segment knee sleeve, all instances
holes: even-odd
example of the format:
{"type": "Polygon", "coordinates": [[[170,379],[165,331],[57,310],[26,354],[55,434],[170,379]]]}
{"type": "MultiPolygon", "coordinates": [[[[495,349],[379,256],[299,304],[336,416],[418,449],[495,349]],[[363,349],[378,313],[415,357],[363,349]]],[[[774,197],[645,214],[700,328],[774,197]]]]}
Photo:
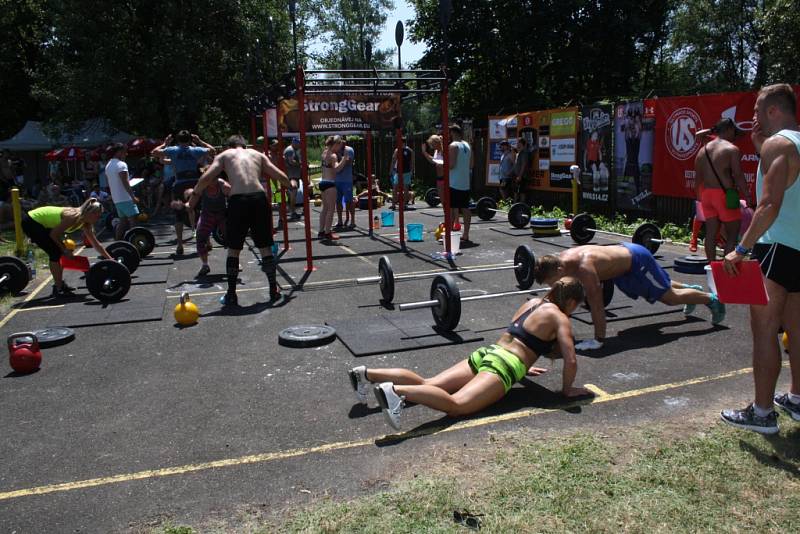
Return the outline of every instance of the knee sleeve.
{"type": "Polygon", "coordinates": [[[234,257],[227,257],[226,262],[226,274],[229,276],[238,276],[238,272],[239,262],[238,258],[234,257]]]}

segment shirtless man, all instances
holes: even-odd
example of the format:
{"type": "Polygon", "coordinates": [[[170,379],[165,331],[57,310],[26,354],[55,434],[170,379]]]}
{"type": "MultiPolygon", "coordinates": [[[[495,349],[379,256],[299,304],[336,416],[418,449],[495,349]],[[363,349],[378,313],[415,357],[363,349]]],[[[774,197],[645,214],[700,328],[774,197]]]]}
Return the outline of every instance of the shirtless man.
{"type": "Polygon", "coordinates": [[[228,290],[222,301],[225,306],[238,306],[236,290],[239,267],[239,257],[246,235],[250,231],[255,245],[260,251],[262,259],[262,270],[268,278],[270,302],[277,300],[282,296],[276,278],[276,266],[272,253],[271,205],[261,184],[261,179],[275,179],[288,188],[289,182],[285,174],[274,165],[266,155],[253,149],[246,148],[246,140],[240,135],[232,135],[227,142],[228,149],[217,156],[199,180],[188,202],[188,207],[193,209],[197,204],[205,188],[216,181],[221,172],[225,171],[231,188],[226,219],[226,240],[228,248],[226,267],[228,290]]]}
{"type": "Polygon", "coordinates": [[[716,237],[721,221],[725,234],[725,255],[732,251],[738,239],[741,220],[741,210],[739,206],[732,209],[726,207],[725,189],[735,186],[742,198],[749,200],[750,196],[740,164],[741,152],[732,142],[740,131],[729,117],[721,120],[710,130],[719,136],[701,148],[695,158],[695,181],[697,198],[701,202],[706,221],[706,238],[704,242],[707,260],[716,261],[716,237]]]}
{"type": "Polygon", "coordinates": [[[631,243],[620,243],[619,246],[584,245],[565,250],[559,255],[544,255],[536,264],[536,282],[550,286],[563,276],[574,276],[583,284],[590,309],[595,332],[595,339],[584,341],[576,345],[576,349],[586,350],[601,348],[606,336],[606,322],[601,283],[605,280],[612,280],[617,288],[633,300],[642,297],[651,304],[659,301],[670,306],[683,304],[685,315],[691,314],[697,304],[706,304],[712,312],[712,325],[724,321],[726,307],[718,300],[716,295],[701,291],[701,286],[689,285],[671,281],[669,276],[645,247],[631,243]]]}

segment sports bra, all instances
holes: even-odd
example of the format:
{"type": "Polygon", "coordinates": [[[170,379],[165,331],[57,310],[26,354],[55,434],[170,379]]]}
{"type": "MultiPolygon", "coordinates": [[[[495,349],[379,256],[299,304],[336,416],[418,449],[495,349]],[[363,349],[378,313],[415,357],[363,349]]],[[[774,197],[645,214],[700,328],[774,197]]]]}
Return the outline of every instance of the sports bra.
{"type": "Polygon", "coordinates": [[[541,339],[525,330],[523,326],[525,321],[530,314],[537,309],[540,305],[546,301],[544,299],[537,304],[524,312],[508,327],[506,331],[525,345],[539,356],[549,354],[552,350],[555,340],[547,341],[541,339]]]}

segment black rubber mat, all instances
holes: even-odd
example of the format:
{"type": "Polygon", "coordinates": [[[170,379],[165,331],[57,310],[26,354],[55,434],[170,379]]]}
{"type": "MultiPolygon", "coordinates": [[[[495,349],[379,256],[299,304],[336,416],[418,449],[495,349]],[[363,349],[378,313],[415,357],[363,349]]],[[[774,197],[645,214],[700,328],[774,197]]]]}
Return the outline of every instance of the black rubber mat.
{"type": "Polygon", "coordinates": [[[483,337],[465,328],[459,328],[452,332],[443,332],[435,330],[431,325],[432,319],[429,312],[400,312],[396,315],[372,317],[327,323],[336,329],[337,335],[344,345],[356,356],[374,355],[432,347],[458,344],[483,340],[483,337]]]}
{"type": "Polygon", "coordinates": [[[162,296],[148,300],[123,300],[114,304],[104,305],[94,300],[88,300],[84,302],[66,304],[62,307],[47,307],[39,309],[30,309],[16,315],[4,329],[6,333],[29,330],[33,327],[37,329],[53,326],[80,327],[154,321],[162,320],[166,300],[163,295],[162,288],[162,296]]]}

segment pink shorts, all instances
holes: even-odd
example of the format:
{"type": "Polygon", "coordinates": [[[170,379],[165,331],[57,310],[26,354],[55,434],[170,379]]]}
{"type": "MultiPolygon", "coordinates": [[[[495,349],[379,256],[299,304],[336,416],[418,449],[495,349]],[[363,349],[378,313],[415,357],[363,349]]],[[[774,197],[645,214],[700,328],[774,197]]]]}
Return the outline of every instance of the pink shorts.
{"type": "Polygon", "coordinates": [[[702,191],[701,198],[703,213],[705,219],[714,218],[718,218],[722,222],[729,222],[736,221],[741,219],[741,210],[739,207],[732,209],[726,207],[725,190],[717,188],[707,188],[702,191]]]}

